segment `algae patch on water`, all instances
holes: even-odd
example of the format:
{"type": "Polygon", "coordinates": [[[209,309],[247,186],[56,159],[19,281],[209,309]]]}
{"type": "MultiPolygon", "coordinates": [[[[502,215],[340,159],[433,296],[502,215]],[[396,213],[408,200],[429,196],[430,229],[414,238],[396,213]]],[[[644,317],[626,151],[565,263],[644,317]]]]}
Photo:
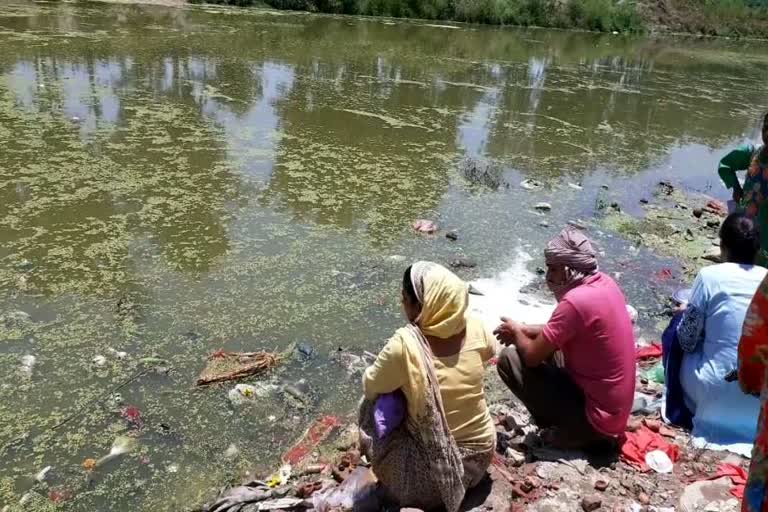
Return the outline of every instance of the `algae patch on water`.
{"type": "Polygon", "coordinates": [[[621,234],[639,247],[645,247],[659,254],[679,260],[689,277],[693,277],[703,265],[711,263],[719,254],[719,244],[718,231],[722,218],[716,215],[707,213],[698,217],[693,214],[695,208],[702,208],[709,199],[701,197],[687,197],[676,190],[672,196],[665,197],[661,204],[646,204],[643,209],[644,217],[635,217],[609,206],[599,221],[601,226],[621,234]]]}

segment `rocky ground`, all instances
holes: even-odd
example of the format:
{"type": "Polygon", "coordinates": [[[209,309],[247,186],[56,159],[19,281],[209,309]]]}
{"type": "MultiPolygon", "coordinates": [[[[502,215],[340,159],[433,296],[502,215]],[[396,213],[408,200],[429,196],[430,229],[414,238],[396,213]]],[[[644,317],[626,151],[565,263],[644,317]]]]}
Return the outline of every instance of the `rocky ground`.
{"type": "MultiPolygon", "coordinates": [[[[604,510],[614,512],[651,512],[694,511],[727,512],[739,510],[739,501],[730,493],[733,486],[728,477],[710,481],[720,464],[727,463],[746,469],[749,460],[731,454],[694,448],[686,432],[663,425],[657,412],[633,414],[628,423],[628,432],[644,425],[664,436],[668,442],[678,446],[680,455],[671,473],[661,474],[651,470],[643,472],[618,457],[594,458],[580,452],[566,452],[542,446],[537,437],[538,430],[521,404],[514,399],[495,374],[495,367],[488,368],[487,393],[491,411],[497,424],[498,440],[497,456],[489,471],[489,478],[468,495],[462,510],[476,512],[496,511],[513,512],[555,512],[604,510]]],[[[360,457],[354,418],[350,417],[341,421],[327,438],[320,439],[313,427],[283,458],[282,462],[299,452],[303,458],[291,468],[289,477],[280,483],[280,470],[272,476],[263,475],[263,484],[249,483],[269,493],[267,502],[263,497],[244,507],[242,512],[270,509],[275,506],[313,508],[319,504],[311,498],[338,488],[357,466],[365,467],[365,460],[360,457]],[[268,485],[272,478],[273,489],[268,485]]],[[[640,370],[637,385],[637,394],[651,400],[660,396],[662,385],[646,380],[640,370]]],[[[234,509],[202,508],[212,512],[234,512],[234,509]]],[[[367,501],[364,510],[379,510],[377,505],[367,501]]],[[[653,359],[642,366],[653,364],[653,359]]]]}

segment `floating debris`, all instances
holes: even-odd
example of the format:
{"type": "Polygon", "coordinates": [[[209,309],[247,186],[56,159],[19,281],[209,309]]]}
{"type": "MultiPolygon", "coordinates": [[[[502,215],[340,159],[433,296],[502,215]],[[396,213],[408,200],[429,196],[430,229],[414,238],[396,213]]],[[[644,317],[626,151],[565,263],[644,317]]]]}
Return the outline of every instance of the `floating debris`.
{"type": "Polygon", "coordinates": [[[21,372],[30,376],[33,371],[35,365],[38,359],[33,355],[28,354],[21,357],[21,372]]]}
{"type": "Polygon", "coordinates": [[[438,231],[438,227],[436,223],[432,221],[424,219],[420,219],[413,222],[412,227],[416,232],[423,234],[433,234],[438,231]]]}
{"type": "Polygon", "coordinates": [[[108,348],[109,353],[115,357],[116,358],[120,360],[126,359],[128,357],[128,353],[124,351],[119,351],[113,348],[108,348]]]}
{"type": "Polygon", "coordinates": [[[532,179],[527,179],[520,183],[520,185],[523,189],[530,190],[534,190],[542,187],[542,183],[536,180],[532,179]]]}
{"type": "Polygon", "coordinates": [[[70,500],[74,495],[71,489],[60,487],[59,488],[51,489],[49,492],[48,496],[51,502],[58,504],[70,500]]]}
{"type": "Polygon", "coordinates": [[[101,367],[105,365],[107,361],[105,356],[101,355],[97,355],[92,359],[92,363],[97,367],[101,367]]]}
{"type": "Polygon", "coordinates": [[[118,436],[114,441],[109,454],[108,454],[97,461],[95,467],[100,466],[123,455],[131,452],[137,447],[138,443],[136,439],[128,436],[118,436]]]}
{"type": "Polygon", "coordinates": [[[83,461],[82,465],[86,472],[91,472],[95,469],[97,465],[97,461],[92,458],[88,458],[83,461]]]}
{"type": "Polygon", "coordinates": [[[552,208],[551,204],[545,202],[541,202],[534,205],[534,209],[540,211],[550,211],[552,208]]]}
{"type": "Polygon", "coordinates": [[[236,380],[262,373],[279,365],[282,359],[280,354],[262,351],[254,352],[225,352],[221,350],[215,352],[208,357],[208,363],[196,381],[199,386],[220,382],[236,380]]]}
{"type": "Polygon", "coordinates": [[[31,317],[28,313],[19,310],[10,312],[0,315],[0,321],[4,324],[7,329],[12,329],[21,327],[31,321],[31,317]]]}
{"type": "Polygon", "coordinates": [[[142,415],[140,411],[137,407],[133,406],[128,406],[121,409],[120,413],[121,417],[127,421],[130,424],[138,429],[144,428],[144,421],[142,415]]]}
{"type": "Polygon", "coordinates": [[[36,474],[35,479],[36,481],[41,483],[45,481],[48,474],[51,470],[53,466],[46,466],[46,467],[36,474]]]}
{"type": "Polygon", "coordinates": [[[456,269],[465,268],[473,268],[477,267],[477,262],[473,260],[466,258],[458,258],[451,261],[450,264],[451,267],[456,269]]]}
{"type": "Polygon", "coordinates": [[[312,358],[315,354],[315,350],[313,346],[305,342],[300,342],[296,347],[297,351],[303,358],[308,359],[312,358]]]}
{"type": "Polygon", "coordinates": [[[151,366],[159,366],[167,364],[167,360],[153,356],[149,356],[151,357],[146,357],[139,359],[139,363],[144,365],[151,366]]]}
{"type": "Polygon", "coordinates": [[[224,452],[223,454],[225,458],[229,460],[233,460],[237,458],[239,456],[240,452],[239,448],[233,443],[232,442],[224,452]]]}

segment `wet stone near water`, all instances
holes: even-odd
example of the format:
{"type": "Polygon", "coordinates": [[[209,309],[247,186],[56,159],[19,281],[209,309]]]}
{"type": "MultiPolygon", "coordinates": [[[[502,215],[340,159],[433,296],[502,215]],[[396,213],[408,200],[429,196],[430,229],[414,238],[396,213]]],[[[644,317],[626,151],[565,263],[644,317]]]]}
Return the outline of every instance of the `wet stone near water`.
{"type": "Polygon", "coordinates": [[[451,261],[450,266],[455,269],[467,268],[469,269],[477,267],[477,262],[471,259],[465,258],[457,258],[451,261]]]}

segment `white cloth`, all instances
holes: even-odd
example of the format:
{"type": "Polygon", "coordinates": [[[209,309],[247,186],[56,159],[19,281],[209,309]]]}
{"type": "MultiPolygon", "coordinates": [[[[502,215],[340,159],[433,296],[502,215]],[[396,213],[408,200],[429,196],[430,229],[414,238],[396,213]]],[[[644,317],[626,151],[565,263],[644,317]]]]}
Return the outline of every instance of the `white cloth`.
{"type": "Polygon", "coordinates": [[[725,376],[737,367],[737,350],[745,315],[756,289],[768,271],[761,267],[724,263],[703,268],[695,280],[689,304],[677,331],[680,344],[685,352],[680,373],[680,378],[686,404],[694,414],[692,435],[697,445],[749,455],[755,437],[760,404],[758,399],[742,392],[737,382],[725,382],[725,376]]]}

